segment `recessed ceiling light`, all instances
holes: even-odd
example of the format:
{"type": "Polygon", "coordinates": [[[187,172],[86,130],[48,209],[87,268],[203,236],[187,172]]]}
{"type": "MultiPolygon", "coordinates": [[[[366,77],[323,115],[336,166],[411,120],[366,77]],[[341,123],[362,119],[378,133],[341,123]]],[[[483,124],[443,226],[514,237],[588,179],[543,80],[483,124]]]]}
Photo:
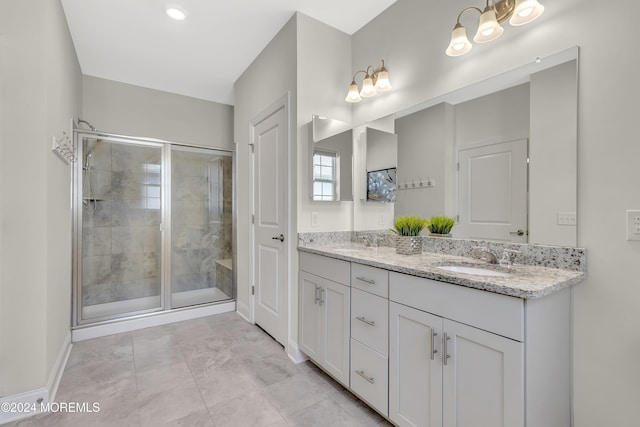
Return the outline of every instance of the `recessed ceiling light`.
{"type": "Polygon", "coordinates": [[[166,14],[170,17],[175,20],[181,21],[186,19],[187,15],[185,11],[181,8],[177,6],[168,6],[166,9],[166,14]]]}

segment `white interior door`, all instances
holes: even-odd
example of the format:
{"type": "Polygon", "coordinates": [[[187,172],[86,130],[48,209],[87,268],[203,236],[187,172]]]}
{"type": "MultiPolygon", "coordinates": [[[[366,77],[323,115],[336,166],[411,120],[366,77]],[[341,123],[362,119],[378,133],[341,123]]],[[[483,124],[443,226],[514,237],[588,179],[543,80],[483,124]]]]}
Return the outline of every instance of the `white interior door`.
{"type": "Polygon", "coordinates": [[[287,309],[286,231],[287,159],[287,136],[285,118],[285,108],[283,106],[253,125],[254,171],[253,195],[254,217],[254,297],[254,321],[283,345],[286,343],[287,309]]]}
{"type": "Polygon", "coordinates": [[[459,174],[458,180],[459,190],[459,214],[458,233],[460,238],[475,239],[485,239],[527,243],[527,231],[527,140],[523,139],[466,149],[458,150],[459,174]]]}

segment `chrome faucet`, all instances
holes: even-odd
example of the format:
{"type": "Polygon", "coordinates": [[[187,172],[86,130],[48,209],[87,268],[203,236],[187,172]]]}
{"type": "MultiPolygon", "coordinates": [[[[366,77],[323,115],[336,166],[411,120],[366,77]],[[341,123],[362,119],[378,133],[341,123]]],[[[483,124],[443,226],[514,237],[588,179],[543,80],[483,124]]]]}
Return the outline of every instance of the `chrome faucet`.
{"type": "Polygon", "coordinates": [[[498,260],[497,254],[492,250],[485,247],[477,247],[473,249],[471,253],[472,257],[478,259],[483,260],[490,264],[497,264],[498,260]]]}
{"type": "Polygon", "coordinates": [[[501,266],[505,266],[505,265],[509,268],[511,268],[515,259],[520,252],[521,251],[515,250],[505,249],[504,248],[502,257],[499,262],[501,266]]]}
{"type": "Polygon", "coordinates": [[[361,236],[364,241],[366,247],[378,247],[379,243],[379,237],[373,234],[368,234],[361,236]]]}

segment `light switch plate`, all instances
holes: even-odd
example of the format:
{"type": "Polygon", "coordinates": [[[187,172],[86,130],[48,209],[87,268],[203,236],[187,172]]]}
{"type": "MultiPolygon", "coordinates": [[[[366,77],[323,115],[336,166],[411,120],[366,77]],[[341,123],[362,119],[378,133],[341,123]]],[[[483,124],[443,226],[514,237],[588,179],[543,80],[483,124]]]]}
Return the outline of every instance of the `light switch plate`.
{"type": "Polygon", "coordinates": [[[318,212],[311,212],[311,226],[313,227],[317,227],[319,226],[318,221],[318,212]]]}
{"type": "Polygon", "coordinates": [[[626,227],[627,235],[626,240],[633,241],[640,241],[640,210],[626,210],[626,227]]]}
{"type": "Polygon", "coordinates": [[[577,217],[575,212],[558,212],[557,217],[557,224],[560,225],[575,226],[577,223],[577,217]]]}

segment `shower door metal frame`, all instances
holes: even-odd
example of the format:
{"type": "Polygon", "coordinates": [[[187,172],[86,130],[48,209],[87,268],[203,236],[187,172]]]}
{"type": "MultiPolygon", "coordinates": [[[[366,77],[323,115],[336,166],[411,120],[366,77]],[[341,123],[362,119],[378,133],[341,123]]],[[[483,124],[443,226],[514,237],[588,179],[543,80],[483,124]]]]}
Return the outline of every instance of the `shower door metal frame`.
{"type": "MultiPolygon", "coordinates": [[[[218,152],[231,157],[232,167],[232,286],[233,294],[230,300],[198,304],[197,307],[235,301],[237,297],[236,224],[237,220],[236,205],[236,190],[237,164],[235,151],[229,149],[150,138],[136,137],[97,131],[89,131],[82,129],[74,129],[74,143],[78,160],[73,168],[72,187],[72,241],[73,245],[72,274],[72,328],[74,329],[165,313],[171,310],[171,177],[171,147],[176,146],[194,149],[199,152],[218,152]],[[82,319],[82,246],[83,194],[82,171],[84,155],[82,142],[85,137],[105,140],[111,142],[141,146],[158,147],[161,151],[161,230],[160,307],[102,317],[93,320],[82,319]]],[[[182,307],[174,310],[188,310],[192,307],[182,307]]]]}

